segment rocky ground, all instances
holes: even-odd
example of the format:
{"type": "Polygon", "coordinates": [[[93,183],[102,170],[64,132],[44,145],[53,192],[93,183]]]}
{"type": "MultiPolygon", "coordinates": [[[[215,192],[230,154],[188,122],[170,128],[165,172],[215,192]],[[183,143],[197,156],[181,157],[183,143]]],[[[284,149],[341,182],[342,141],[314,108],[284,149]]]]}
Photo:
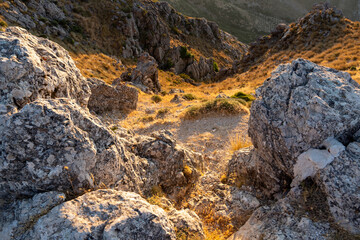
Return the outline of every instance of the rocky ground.
{"type": "MultiPolygon", "coordinates": [[[[346,73],[323,67],[302,59],[280,66],[256,93],[257,99],[252,104],[250,116],[213,116],[160,126],[158,132],[155,126],[136,130],[109,125],[103,112],[126,111],[137,106],[138,96],[137,90],[120,82],[111,86],[95,79],[87,79],[82,76],[65,50],[54,42],[33,36],[22,28],[11,27],[0,35],[3,48],[1,55],[1,109],[0,128],[2,135],[0,148],[1,164],[0,194],[2,199],[0,235],[2,239],[27,239],[34,238],[59,239],[203,239],[221,231],[224,236],[236,232],[229,239],[330,239],[340,235],[355,239],[360,232],[359,225],[359,132],[360,86],[346,73]],[[246,132],[247,127],[249,121],[249,135],[254,146],[236,151],[231,160],[223,140],[228,131],[246,132]],[[323,199],[320,207],[313,200],[323,199]],[[115,98],[104,97],[106,92],[115,98]]],[[[147,80],[147,71],[141,71],[144,75],[147,80]]]]}
{"type": "MultiPolygon", "coordinates": [[[[360,158],[360,86],[348,73],[321,66],[305,59],[297,59],[276,68],[268,79],[251,96],[252,89],[235,80],[229,88],[223,83],[201,84],[193,79],[174,74],[193,70],[192,74],[208,75],[215,78],[225,73],[215,71],[214,59],[205,56],[195,57],[184,65],[182,56],[177,63],[183,67],[180,72],[175,69],[159,70],[163,62],[156,53],[161,52],[155,42],[143,45],[144,22],[157,24],[167,35],[169,22],[174,21],[184,33],[189,20],[177,13],[167,4],[136,0],[133,5],[120,1],[111,1],[132,8],[119,10],[118,15],[131,11],[125,21],[132,21],[134,32],[139,31],[139,35],[128,37],[122,50],[135,43],[139,60],[115,79],[105,82],[95,77],[84,76],[67,50],[53,41],[35,35],[21,27],[8,27],[0,35],[0,175],[0,239],[253,239],[359,239],[360,233],[360,158]]],[[[39,23],[57,18],[70,19],[70,10],[58,6],[68,6],[45,1],[15,1],[0,7],[6,18],[32,29],[39,23]]],[[[227,42],[223,32],[215,25],[204,20],[192,19],[197,27],[188,31],[204,30],[198,38],[218,33],[214,46],[223,49],[227,42]]],[[[180,46],[166,48],[166,54],[191,55],[180,46]]],[[[69,32],[60,22],[58,26],[41,25],[40,31],[65,29],[64,38],[69,32]]],[[[242,44],[229,46],[235,50],[225,58],[230,59],[232,53],[243,53],[242,44]]],[[[337,11],[326,8],[321,17],[338,16],[337,11]]],[[[160,47],[177,38],[169,34],[160,47]]],[[[305,19],[319,15],[315,11],[299,22],[305,26],[305,19]]],[[[91,11],[98,5],[90,1],[91,11]]],[[[344,21],[340,16],[333,21],[344,21]]]]}

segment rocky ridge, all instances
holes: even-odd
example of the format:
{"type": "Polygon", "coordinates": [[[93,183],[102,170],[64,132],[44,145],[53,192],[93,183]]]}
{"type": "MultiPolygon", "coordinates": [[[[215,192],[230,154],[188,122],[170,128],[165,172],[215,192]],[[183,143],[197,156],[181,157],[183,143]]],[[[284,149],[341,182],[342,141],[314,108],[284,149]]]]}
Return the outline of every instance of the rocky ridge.
{"type": "Polygon", "coordinates": [[[186,73],[196,80],[208,80],[216,76],[218,70],[214,68],[215,61],[223,67],[230,67],[235,59],[241,58],[246,51],[247,46],[239,42],[236,38],[220,29],[215,23],[202,19],[186,17],[175,11],[168,3],[145,0],[129,1],[124,0],[95,2],[91,1],[75,3],[68,1],[59,1],[55,2],[30,0],[26,2],[18,1],[6,2],[8,7],[0,7],[0,12],[8,22],[34,31],[43,36],[50,36],[62,42],[71,49],[76,52],[95,48],[102,52],[124,58],[138,58],[143,52],[147,52],[155,58],[161,68],[170,69],[177,74],[186,73]],[[210,45],[219,54],[215,54],[209,50],[210,45]],[[89,26],[89,21],[97,24],[89,26]],[[186,47],[190,52],[183,51],[186,47]]]}

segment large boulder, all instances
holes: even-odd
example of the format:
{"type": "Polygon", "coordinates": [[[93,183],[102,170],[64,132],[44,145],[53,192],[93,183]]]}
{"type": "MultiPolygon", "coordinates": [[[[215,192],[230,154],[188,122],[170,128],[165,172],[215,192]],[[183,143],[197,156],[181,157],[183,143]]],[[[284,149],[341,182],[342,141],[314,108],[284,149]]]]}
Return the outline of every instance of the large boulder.
{"type": "Polygon", "coordinates": [[[35,37],[25,30],[17,27],[9,27],[6,31],[0,33],[0,49],[3,49],[0,53],[0,109],[9,106],[20,109],[29,103],[39,98],[59,98],[63,97],[75,99],[80,106],[87,106],[88,100],[90,96],[90,89],[86,80],[77,68],[66,50],[59,45],[46,39],[35,37]]]}
{"type": "Polygon", "coordinates": [[[144,52],[140,57],[138,61],[137,65],[135,69],[130,69],[121,76],[121,79],[118,79],[113,82],[113,85],[119,85],[121,80],[126,81],[130,81],[134,85],[138,87],[143,91],[148,93],[152,92],[157,93],[161,91],[161,87],[160,83],[158,79],[158,65],[155,59],[146,52],[144,52]]]}
{"type": "Polygon", "coordinates": [[[169,219],[165,211],[159,207],[148,203],[138,194],[127,192],[111,190],[98,190],[86,194],[73,200],[64,203],[54,208],[49,212],[38,220],[32,229],[23,239],[98,239],[115,240],[113,239],[130,240],[136,239],[171,240],[176,239],[173,224],[169,219]]]}
{"type": "Polygon", "coordinates": [[[203,163],[203,157],[199,154],[191,151],[177,144],[177,143],[172,133],[164,130],[165,131],[155,132],[150,135],[152,136],[137,136],[135,143],[131,145],[132,152],[138,156],[144,158],[149,159],[156,164],[157,169],[159,172],[159,185],[162,189],[162,190],[168,194],[172,194],[176,198],[181,198],[187,191],[197,180],[201,174],[201,172],[204,168],[203,163]]]}
{"type": "Polygon", "coordinates": [[[124,84],[120,84],[115,86],[111,86],[100,80],[95,78],[88,79],[91,89],[91,95],[89,100],[88,107],[91,111],[98,113],[102,113],[116,110],[125,112],[136,109],[138,100],[138,90],[132,87],[128,86],[124,84]]]}
{"type": "Polygon", "coordinates": [[[25,196],[31,196],[38,192],[50,191],[54,190],[65,192],[79,193],[85,190],[99,186],[111,186],[118,180],[123,189],[141,192],[140,186],[144,189],[150,189],[153,185],[157,184],[156,167],[146,159],[137,157],[127,151],[122,140],[115,135],[111,130],[102,125],[99,119],[94,116],[71,100],[65,99],[58,99],[54,100],[38,100],[25,106],[21,111],[8,117],[5,123],[0,142],[0,194],[1,198],[25,196]]]}
{"type": "Polygon", "coordinates": [[[259,175],[264,173],[269,177],[263,177],[262,182],[269,187],[271,182],[272,187],[268,189],[270,193],[280,190],[280,185],[289,186],[294,176],[294,167],[300,155],[312,148],[335,148],[326,142],[333,138],[347,146],[353,135],[360,127],[360,89],[359,84],[352,80],[349,74],[328,68],[319,66],[306,60],[298,59],[289,64],[279,66],[277,70],[272,73],[272,77],[265,81],[264,85],[257,90],[257,99],[252,103],[249,125],[249,134],[254,145],[257,156],[255,160],[259,163],[254,165],[259,175]]]}

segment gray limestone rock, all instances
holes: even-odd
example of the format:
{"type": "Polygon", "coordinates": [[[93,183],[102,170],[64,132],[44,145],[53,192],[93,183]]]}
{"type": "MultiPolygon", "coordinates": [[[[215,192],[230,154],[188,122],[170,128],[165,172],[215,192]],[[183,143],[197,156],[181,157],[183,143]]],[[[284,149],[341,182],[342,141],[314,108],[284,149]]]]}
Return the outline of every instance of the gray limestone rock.
{"type": "Polygon", "coordinates": [[[90,96],[90,89],[86,80],[82,75],[66,50],[59,45],[46,39],[35,37],[22,28],[14,27],[9,27],[6,31],[0,33],[0,106],[9,105],[14,107],[20,109],[29,103],[39,98],[59,98],[63,97],[75,99],[80,106],[87,106],[88,100],[90,96]]]}

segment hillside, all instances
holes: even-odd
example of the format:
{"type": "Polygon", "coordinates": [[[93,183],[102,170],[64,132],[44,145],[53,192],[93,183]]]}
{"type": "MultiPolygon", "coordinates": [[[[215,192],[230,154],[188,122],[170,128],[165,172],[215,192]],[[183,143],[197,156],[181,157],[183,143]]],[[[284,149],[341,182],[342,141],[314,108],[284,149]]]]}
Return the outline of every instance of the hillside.
{"type": "MultiPolygon", "coordinates": [[[[185,73],[196,80],[203,80],[215,77],[218,70],[214,71],[213,64],[222,67],[230,67],[235,59],[239,59],[244,55],[247,46],[238,41],[231,35],[223,31],[214,23],[206,20],[186,17],[174,10],[169,4],[147,0],[135,1],[94,1],[79,1],[75,2],[64,0],[52,2],[48,1],[40,2],[32,0],[24,2],[16,1],[10,2],[4,1],[0,6],[0,13],[9,25],[19,25],[28,29],[38,36],[46,37],[60,43],[70,51],[75,59],[85,63],[88,55],[107,65],[118,64],[120,59],[131,65],[145,50],[158,61],[160,68],[167,70],[172,69],[176,74],[185,73]]],[[[81,70],[85,76],[101,78],[110,83],[123,72],[119,70],[121,64],[114,69],[106,65],[104,69],[89,64],[80,64],[81,70]],[[110,68],[113,74],[109,75],[106,68],[110,68]],[[110,76],[113,79],[105,79],[110,76]]]]}
{"type": "MultiPolygon", "coordinates": [[[[221,28],[236,36],[241,42],[249,43],[257,39],[259,36],[270,33],[279,23],[290,23],[295,21],[300,17],[304,15],[311,10],[312,5],[319,2],[314,0],[287,0],[289,1],[277,0],[268,1],[262,0],[234,0],[181,0],[164,0],[170,3],[179,11],[187,15],[195,17],[202,17],[218,23],[221,28]]],[[[329,0],[330,3],[343,11],[345,16],[350,19],[356,21],[360,21],[360,1],[356,0],[329,0]]]]}
{"type": "MultiPolygon", "coordinates": [[[[203,18],[187,17],[165,2],[145,0],[80,0],[0,0],[0,240],[48,239],[141,240],[283,240],[302,239],[311,240],[360,239],[360,45],[360,23],[346,18],[341,11],[326,4],[316,4],[310,12],[305,11],[311,1],[228,1],[232,19],[217,19],[231,25],[236,19],[245,23],[249,21],[256,27],[263,20],[262,30],[239,28],[249,39],[263,31],[265,35],[246,45],[214,23],[203,18]],[[301,10],[305,15],[291,23],[278,25],[269,33],[272,24],[277,24],[279,17],[292,21],[292,14],[301,10]],[[235,17],[239,9],[246,17],[235,17]]],[[[214,1],[211,10],[216,15],[223,11],[224,1],[214,1]]],[[[200,5],[184,1],[184,5],[196,10],[200,5]]]]}

